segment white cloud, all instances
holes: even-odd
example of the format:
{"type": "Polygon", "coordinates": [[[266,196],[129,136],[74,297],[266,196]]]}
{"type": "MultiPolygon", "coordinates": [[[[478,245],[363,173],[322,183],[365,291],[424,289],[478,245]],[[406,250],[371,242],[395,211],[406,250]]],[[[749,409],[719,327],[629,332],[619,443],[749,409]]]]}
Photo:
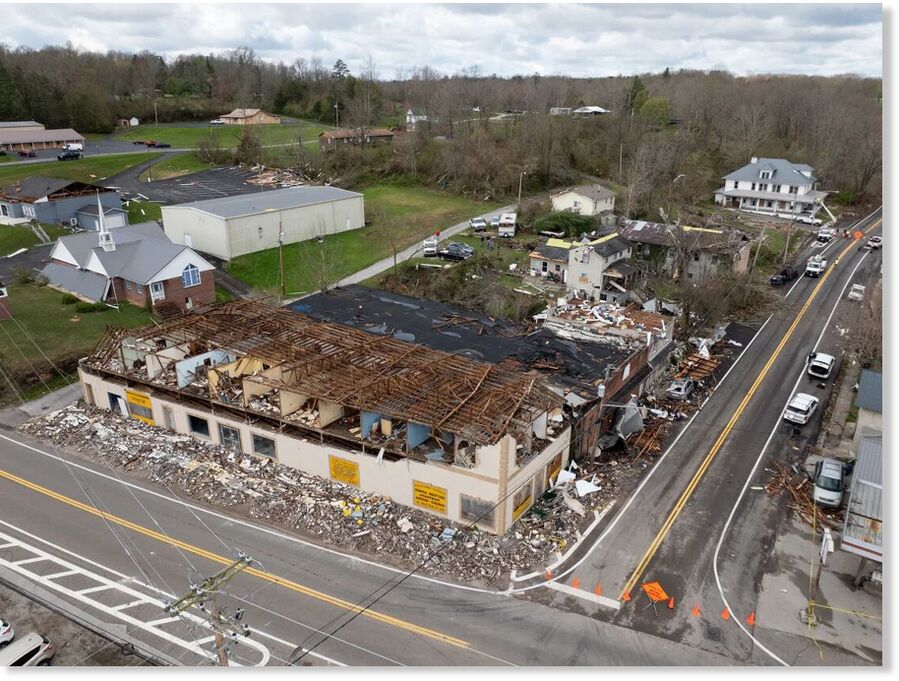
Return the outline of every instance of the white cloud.
{"type": "Polygon", "coordinates": [[[398,68],[427,64],[446,74],[477,63],[484,73],[506,75],[538,73],[595,76],[627,74],[674,68],[711,68],[723,65],[735,73],[882,74],[882,18],[880,5],[683,4],[661,5],[615,4],[550,5],[354,4],[232,4],[218,2],[194,4],[46,5],[3,4],[0,26],[0,44],[37,48],[71,41],[76,47],[95,50],[153,51],[169,57],[191,52],[215,52],[247,45],[266,60],[291,62],[298,57],[319,57],[328,65],[341,58],[356,72],[370,53],[383,76],[391,76],[398,68]]]}

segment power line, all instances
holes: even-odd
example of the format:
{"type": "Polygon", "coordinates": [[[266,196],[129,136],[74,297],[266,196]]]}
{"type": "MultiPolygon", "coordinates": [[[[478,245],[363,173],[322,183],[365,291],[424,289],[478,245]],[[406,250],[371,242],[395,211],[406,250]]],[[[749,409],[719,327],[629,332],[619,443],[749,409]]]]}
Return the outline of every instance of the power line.
{"type": "Polygon", "coordinates": [[[24,353],[19,345],[15,341],[3,324],[0,324],[0,327],[6,335],[10,342],[16,349],[38,379],[43,385],[48,392],[50,392],[50,388],[44,379],[24,353]]]}
{"type": "Polygon", "coordinates": [[[12,317],[13,320],[21,330],[25,336],[61,377],[65,380],[67,384],[71,384],[71,380],[46,354],[39,344],[36,342],[22,322],[15,317],[12,317]]]}

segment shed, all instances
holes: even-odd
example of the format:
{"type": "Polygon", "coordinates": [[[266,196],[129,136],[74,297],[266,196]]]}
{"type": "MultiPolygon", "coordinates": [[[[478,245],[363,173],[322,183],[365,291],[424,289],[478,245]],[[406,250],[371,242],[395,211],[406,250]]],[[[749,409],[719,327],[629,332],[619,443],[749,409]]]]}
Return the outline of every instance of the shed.
{"type": "Polygon", "coordinates": [[[161,207],[165,231],[173,241],[226,260],[242,255],[277,247],[279,243],[279,233],[283,233],[283,243],[289,244],[364,227],[364,204],[362,194],[328,186],[303,186],[161,207]]]}

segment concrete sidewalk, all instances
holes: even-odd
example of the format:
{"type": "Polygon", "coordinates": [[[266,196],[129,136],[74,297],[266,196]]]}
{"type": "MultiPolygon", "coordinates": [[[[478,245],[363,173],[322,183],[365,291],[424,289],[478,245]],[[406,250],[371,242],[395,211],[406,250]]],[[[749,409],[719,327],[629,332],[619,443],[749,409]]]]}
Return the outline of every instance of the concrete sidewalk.
{"type": "Polygon", "coordinates": [[[0,426],[15,428],[30,418],[46,414],[77,402],[82,396],[82,389],[79,381],[73,379],[72,383],[42,397],[18,406],[13,406],[0,410],[0,426]]]}

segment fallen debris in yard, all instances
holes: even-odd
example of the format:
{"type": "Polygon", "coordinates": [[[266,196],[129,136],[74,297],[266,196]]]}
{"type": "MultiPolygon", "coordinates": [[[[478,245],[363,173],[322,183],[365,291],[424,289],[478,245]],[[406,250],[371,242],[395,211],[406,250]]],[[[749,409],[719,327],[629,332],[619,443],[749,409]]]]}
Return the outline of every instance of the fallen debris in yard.
{"type": "Polygon", "coordinates": [[[787,507],[795,511],[807,525],[813,525],[818,528],[828,527],[832,529],[842,528],[843,522],[843,515],[842,510],[836,510],[826,509],[813,503],[812,496],[812,482],[803,471],[795,472],[779,462],[771,459],[768,470],[773,474],[765,489],[770,496],[779,496],[786,489],[789,493],[791,498],[787,507]]]}

